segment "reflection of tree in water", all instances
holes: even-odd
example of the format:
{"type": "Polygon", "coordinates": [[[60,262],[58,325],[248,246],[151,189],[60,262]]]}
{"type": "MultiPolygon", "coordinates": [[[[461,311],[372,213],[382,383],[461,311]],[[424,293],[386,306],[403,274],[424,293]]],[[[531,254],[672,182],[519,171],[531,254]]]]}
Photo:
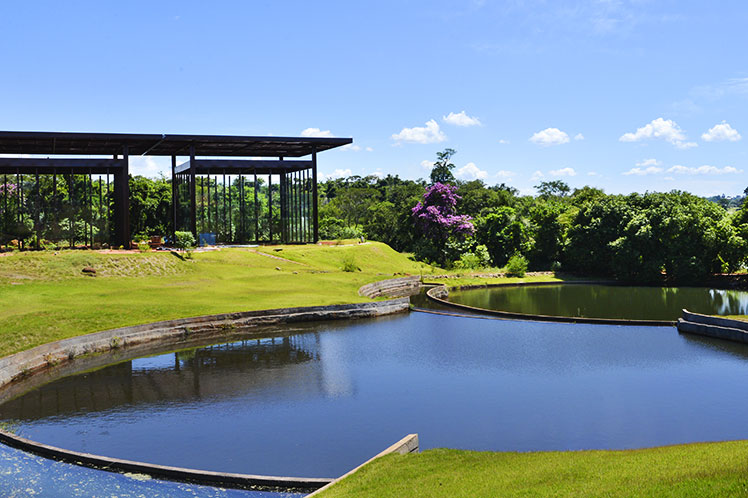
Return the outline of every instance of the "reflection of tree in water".
{"type": "Polygon", "coordinates": [[[724,315],[739,315],[748,314],[748,293],[744,291],[731,290],[711,289],[710,293],[713,299],[715,307],[718,311],[717,314],[724,315]]]}
{"type": "Polygon", "coordinates": [[[141,404],[188,403],[203,399],[217,400],[241,395],[248,392],[259,393],[271,392],[279,389],[302,391],[319,391],[318,345],[314,333],[289,336],[247,340],[192,349],[124,362],[89,372],[64,378],[33,390],[0,406],[0,419],[34,420],[42,418],[117,409],[141,404]]]}
{"type": "Polygon", "coordinates": [[[680,317],[682,308],[695,312],[709,314],[748,314],[748,292],[733,290],[717,290],[701,287],[656,287],[592,284],[568,284],[554,285],[533,285],[514,287],[501,287],[485,289],[473,289],[451,292],[449,297],[451,301],[481,308],[529,314],[632,319],[674,320],[680,317]]]}

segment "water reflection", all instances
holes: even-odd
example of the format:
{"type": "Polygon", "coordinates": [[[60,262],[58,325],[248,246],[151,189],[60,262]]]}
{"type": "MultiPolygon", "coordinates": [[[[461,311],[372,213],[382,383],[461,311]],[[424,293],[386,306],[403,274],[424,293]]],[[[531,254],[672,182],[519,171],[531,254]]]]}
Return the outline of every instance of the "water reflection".
{"type": "Polygon", "coordinates": [[[683,308],[697,313],[727,315],[748,314],[748,291],[723,290],[693,287],[637,287],[604,285],[560,284],[532,286],[500,287],[451,291],[448,300],[457,303],[487,309],[530,314],[595,318],[616,318],[646,320],[678,320],[683,308]]]}
{"type": "Polygon", "coordinates": [[[30,420],[106,411],[125,406],[190,403],[202,399],[217,401],[223,398],[233,398],[244,393],[277,389],[299,396],[318,394],[325,383],[320,369],[313,364],[319,360],[317,344],[318,337],[314,335],[295,335],[283,337],[246,340],[197,348],[127,361],[76,376],[67,377],[0,405],[0,418],[30,420]]]}

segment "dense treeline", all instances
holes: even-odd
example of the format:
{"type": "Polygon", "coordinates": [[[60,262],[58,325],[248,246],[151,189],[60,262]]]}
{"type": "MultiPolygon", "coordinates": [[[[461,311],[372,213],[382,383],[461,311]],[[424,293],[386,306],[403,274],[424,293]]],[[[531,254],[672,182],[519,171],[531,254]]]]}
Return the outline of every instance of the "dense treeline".
{"type": "MultiPolygon", "coordinates": [[[[440,153],[429,180],[411,181],[390,175],[331,179],[319,184],[319,218],[321,239],[364,237],[389,244],[398,251],[413,252],[417,259],[457,268],[504,267],[512,256],[525,257],[531,270],[555,270],[634,281],[653,282],[666,278],[676,282],[697,282],[712,273],[738,271],[746,265],[748,248],[748,206],[743,197],[704,199],[685,192],[609,195],[591,186],[572,190],[562,181],[542,182],[534,196],[520,196],[517,190],[504,184],[489,186],[480,180],[458,181],[452,176],[450,158],[455,151],[448,149],[440,153]]],[[[44,179],[37,190],[32,177],[0,184],[0,204],[1,244],[7,245],[12,237],[24,239],[25,247],[34,247],[34,236],[96,242],[105,238],[111,224],[111,198],[107,186],[101,182],[87,182],[84,177],[60,178],[56,186],[44,179]],[[25,217],[17,217],[19,199],[24,199],[25,217]],[[21,189],[26,197],[16,195],[21,189]]],[[[130,177],[130,217],[133,236],[164,235],[171,233],[171,186],[169,178],[130,177]]],[[[259,195],[264,198],[266,186],[261,185],[259,195]]],[[[274,219],[280,210],[274,205],[274,219]]]]}
{"type": "Polygon", "coordinates": [[[403,180],[396,176],[378,177],[374,176],[333,179],[320,184],[320,215],[321,237],[333,239],[361,236],[385,242],[400,251],[414,252],[417,258],[443,265],[470,268],[485,266],[504,267],[513,255],[520,255],[527,259],[531,270],[561,269],[578,274],[615,278],[628,281],[653,282],[665,279],[675,282],[696,282],[713,273],[738,271],[745,265],[748,248],[748,203],[726,211],[722,204],[679,191],[609,196],[599,189],[587,187],[572,190],[562,181],[544,182],[537,186],[537,196],[519,196],[517,190],[504,184],[489,186],[480,180],[461,182],[451,177],[447,156],[446,168],[440,168],[438,160],[430,182],[403,180]],[[418,226],[413,210],[432,185],[441,184],[454,185],[455,201],[454,216],[468,216],[474,227],[472,234],[455,234],[442,240],[418,226]]]}

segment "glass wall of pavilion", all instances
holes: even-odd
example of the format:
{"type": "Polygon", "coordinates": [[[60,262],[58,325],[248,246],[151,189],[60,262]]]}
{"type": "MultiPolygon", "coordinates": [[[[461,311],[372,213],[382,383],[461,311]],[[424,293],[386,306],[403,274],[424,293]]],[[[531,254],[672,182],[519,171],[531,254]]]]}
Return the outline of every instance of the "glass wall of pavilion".
{"type": "Polygon", "coordinates": [[[309,243],[316,242],[316,223],[314,197],[316,192],[312,161],[234,160],[199,160],[189,161],[175,168],[173,177],[175,226],[178,231],[193,231],[200,244],[242,244],[309,243]]]}
{"type": "Polygon", "coordinates": [[[104,168],[61,168],[35,167],[32,160],[26,160],[23,166],[0,166],[0,248],[36,249],[56,247],[89,247],[94,248],[111,247],[114,243],[114,181],[115,171],[104,168]]]}

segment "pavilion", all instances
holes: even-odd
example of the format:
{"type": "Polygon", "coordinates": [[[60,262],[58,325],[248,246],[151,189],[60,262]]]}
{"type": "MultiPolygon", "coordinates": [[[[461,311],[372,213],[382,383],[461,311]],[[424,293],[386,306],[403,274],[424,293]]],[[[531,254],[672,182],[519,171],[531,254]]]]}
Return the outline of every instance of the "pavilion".
{"type": "Polygon", "coordinates": [[[59,238],[91,245],[102,243],[128,247],[131,239],[129,215],[129,158],[134,155],[171,157],[172,231],[191,231],[196,238],[223,243],[305,243],[318,241],[317,170],[317,153],[352,143],[350,138],[82,133],[0,131],[0,237],[34,235],[37,242],[53,233],[59,238]],[[177,157],[186,157],[187,161],[177,165],[177,157]]]}

